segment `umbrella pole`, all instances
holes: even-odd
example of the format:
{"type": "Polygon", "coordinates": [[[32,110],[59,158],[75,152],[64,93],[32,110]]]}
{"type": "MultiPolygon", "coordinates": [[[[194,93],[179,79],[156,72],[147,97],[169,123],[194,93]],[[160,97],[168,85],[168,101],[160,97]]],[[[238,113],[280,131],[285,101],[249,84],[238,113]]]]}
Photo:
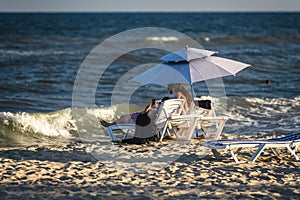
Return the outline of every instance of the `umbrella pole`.
{"type": "Polygon", "coordinates": [[[195,96],[193,84],[191,84],[191,90],[192,100],[194,101],[195,96]]]}
{"type": "MultiPolygon", "coordinates": [[[[191,82],[191,89],[192,101],[194,102],[195,95],[194,88],[193,84],[191,82]]],[[[199,132],[197,126],[195,129],[196,137],[200,136],[199,135],[199,132]]]]}

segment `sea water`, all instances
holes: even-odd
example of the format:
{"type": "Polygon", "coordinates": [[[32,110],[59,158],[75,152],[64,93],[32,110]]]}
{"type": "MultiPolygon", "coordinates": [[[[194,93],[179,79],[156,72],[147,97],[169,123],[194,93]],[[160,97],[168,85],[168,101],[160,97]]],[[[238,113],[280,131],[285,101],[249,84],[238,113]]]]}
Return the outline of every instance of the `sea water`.
{"type": "MultiPolygon", "coordinates": [[[[153,62],[160,62],[159,58],[168,52],[157,49],[138,49],[121,56],[112,62],[99,80],[95,95],[95,106],[83,105],[72,109],[72,99],[75,80],[82,63],[86,57],[100,43],[113,36],[127,30],[146,27],[159,27],[174,30],[193,38],[206,49],[219,52],[218,56],[236,60],[252,65],[234,76],[222,78],[222,85],[212,86],[216,88],[221,87],[226,91],[223,95],[212,95],[207,86],[212,82],[201,82],[194,85],[196,96],[213,100],[217,113],[231,117],[224,129],[225,133],[235,135],[289,134],[299,132],[300,112],[300,13],[104,13],[50,13],[7,13],[0,15],[1,31],[0,39],[0,146],[32,145],[38,143],[56,144],[76,139],[97,140],[100,135],[105,135],[103,127],[99,124],[99,119],[112,120],[122,114],[139,110],[154,97],[158,99],[169,95],[165,87],[156,85],[144,86],[132,92],[129,85],[124,84],[117,103],[112,102],[112,97],[116,83],[129,71],[137,66],[153,62]],[[123,99],[126,93],[132,93],[130,100],[123,99]]],[[[134,43],[141,45],[148,42],[170,45],[177,43],[186,43],[181,38],[162,33],[150,37],[145,32],[143,37],[134,35],[123,38],[122,44],[118,42],[106,50],[106,54],[113,54],[123,44],[134,43]]]]}

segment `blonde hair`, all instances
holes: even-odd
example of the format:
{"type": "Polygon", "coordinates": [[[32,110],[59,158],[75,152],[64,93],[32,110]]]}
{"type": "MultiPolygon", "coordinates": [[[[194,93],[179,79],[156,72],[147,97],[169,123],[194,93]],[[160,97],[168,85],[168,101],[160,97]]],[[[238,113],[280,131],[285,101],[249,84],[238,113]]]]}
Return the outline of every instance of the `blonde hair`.
{"type": "Polygon", "coordinates": [[[173,83],[175,84],[170,84],[168,85],[168,89],[172,91],[176,96],[177,97],[178,92],[181,92],[184,97],[185,95],[186,101],[186,105],[187,103],[188,109],[190,107],[193,100],[192,101],[192,97],[188,90],[186,89],[184,84],[180,83],[173,83]]]}

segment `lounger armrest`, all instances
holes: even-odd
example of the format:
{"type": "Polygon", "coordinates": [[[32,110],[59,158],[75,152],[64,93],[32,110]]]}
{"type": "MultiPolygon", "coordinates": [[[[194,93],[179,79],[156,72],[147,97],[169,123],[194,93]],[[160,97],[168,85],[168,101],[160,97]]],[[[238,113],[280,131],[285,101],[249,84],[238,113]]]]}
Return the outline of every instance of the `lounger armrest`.
{"type": "Polygon", "coordinates": [[[200,116],[196,114],[192,114],[190,115],[183,115],[171,116],[167,119],[172,120],[178,120],[176,119],[180,120],[179,119],[183,120],[187,120],[193,118],[197,118],[200,116]]]}
{"type": "Polygon", "coordinates": [[[108,127],[105,128],[108,129],[112,129],[113,130],[118,129],[122,129],[135,127],[135,124],[114,124],[116,125],[112,125],[108,127]]]}
{"type": "Polygon", "coordinates": [[[229,118],[226,116],[214,116],[216,117],[212,116],[203,116],[198,118],[201,120],[205,120],[216,121],[223,120],[227,121],[229,118]]]}

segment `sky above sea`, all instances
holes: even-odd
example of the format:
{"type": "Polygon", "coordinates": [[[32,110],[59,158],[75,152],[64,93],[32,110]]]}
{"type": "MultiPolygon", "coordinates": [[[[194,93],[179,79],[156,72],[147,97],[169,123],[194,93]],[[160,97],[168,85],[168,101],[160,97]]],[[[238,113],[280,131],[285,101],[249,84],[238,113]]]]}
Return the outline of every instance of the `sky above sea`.
{"type": "Polygon", "coordinates": [[[40,0],[12,0],[8,1],[4,0],[0,0],[0,11],[3,12],[164,12],[162,11],[171,12],[222,12],[220,11],[231,12],[235,11],[244,12],[262,12],[260,11],[267,12],[300,12],[300,0],[250,0],[252,1],[246,0],[212,0],[208,1],[200,0],[150,0],[121,0],[123,1],[101,0],[96,1],[94,0],[54,0],[50,1],[40,0]]]}

